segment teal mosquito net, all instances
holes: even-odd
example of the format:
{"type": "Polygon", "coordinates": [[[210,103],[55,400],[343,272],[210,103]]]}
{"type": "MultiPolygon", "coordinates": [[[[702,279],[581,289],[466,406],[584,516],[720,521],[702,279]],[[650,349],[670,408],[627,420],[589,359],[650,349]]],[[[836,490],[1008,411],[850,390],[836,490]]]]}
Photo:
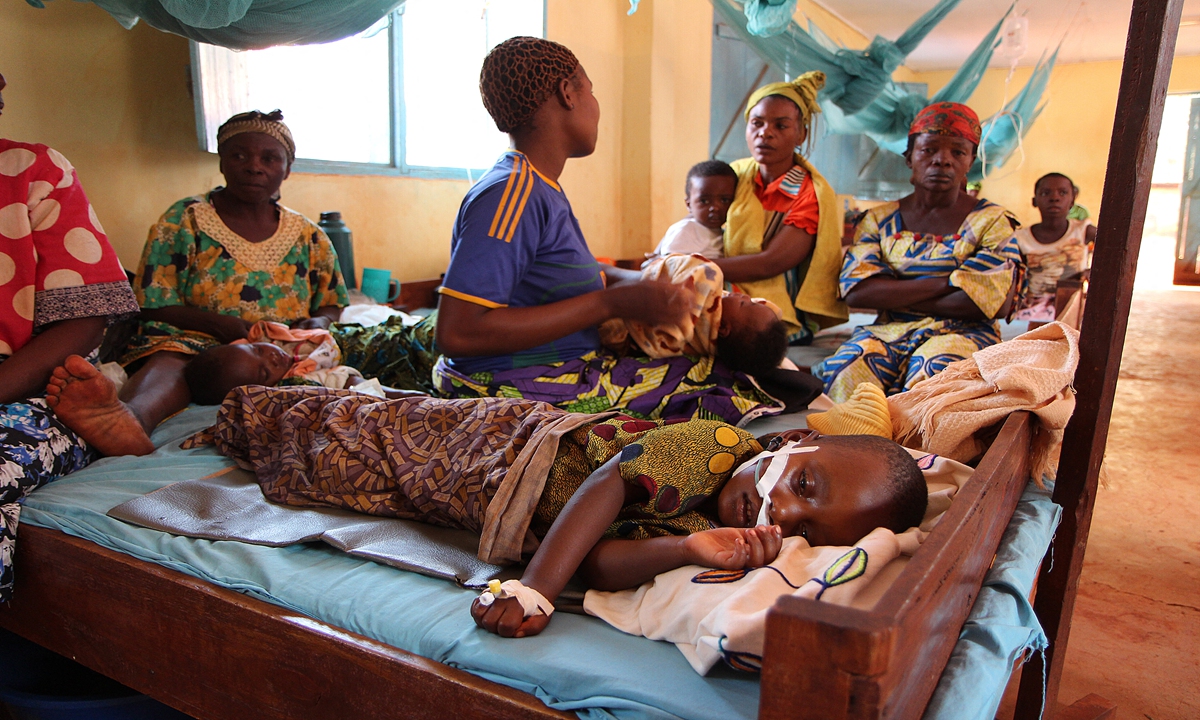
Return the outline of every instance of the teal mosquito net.
{"type": "MultiPolygon", "coordinates": [[[[199,42],[236,49],[256,49],[285,44],[305,44],[331,42],[359,33],[402,4],[404,0],[91,0],[94,4],[108,12],[127,29],[142,21],[157,29],[190,38],[199,42]]],[[[29,5],[44,8],[44,0],[26,0],[29,5]]]]}
{"type": "MultiPolygon", "coordinates": [[[[855,50],[839,45],[810,20],[807,31],[790,19],[778,33],[764,37],[751,28],[752,7],[768,0],[748,0],[744,6],[728,0],[711,0],[717,16],[732,28],[764,60],[791,77],[816,69],[826,73],[826,85],[818,97],[823,111],[821,121],[828,133],[868,135],[884,151],[902,155],[906,147],[908,127],[921,109],[934,102],[947,101],[966,103],[980,82],[999,43],[999,32],[1012,7],[985,35],[951,80],[932,97],[906,89],[891,79],[891,75],[924,38],[961,0],[940,0],[894,41],[876,35],[865,50],[855,50]]],[[[1058,51],[1040,60],[1024,87],[999,112],[983,121],[983,136],[977,160],[969,175],[971,180],[981,180],[985,174],[1003,165],[1013,154],[1041,111],[1042,100],[1058,51]]]]}
{"type": "MultiPolygon", "coordinates": [[[[807,31],[791,20],[798,0],[745,0],[740,5],[728,0],[711,0],[715,13],[729,25],[765,60],[791,77],[810,70],[822,70],[828,79],[820,98],[825,126],[830,133],[867,135],[887,152],[903,153],[911,120],[925,105],[939,101],[966,102],[979,83],[997,45],[1003,17],[992,27],[948,84],[930,98],[902,87],[890,77],[924,38],[961,0],[940,0],[894,41],[877,35],[864,51],[841,47],[810,20],[807,31]]],[[[158,29],[205,43],[237,49],[253,49],[276,45],[330,42],[361,32],[402,4],[405,0],[90,0],[129,28],[141,20],[158,29]]],[[[986,120],[978,160],[970,175],[974,181],[1007,161],[1040,113],[1042,98],[1058,51],[1039,62],[1025,86],[997,113],[986,120]]],[[[44,7],[44,0],[26,0],[31,6],[44,7]]],[[[637,11],[637,0],[630,0],[630,13],[637,11]]]]}

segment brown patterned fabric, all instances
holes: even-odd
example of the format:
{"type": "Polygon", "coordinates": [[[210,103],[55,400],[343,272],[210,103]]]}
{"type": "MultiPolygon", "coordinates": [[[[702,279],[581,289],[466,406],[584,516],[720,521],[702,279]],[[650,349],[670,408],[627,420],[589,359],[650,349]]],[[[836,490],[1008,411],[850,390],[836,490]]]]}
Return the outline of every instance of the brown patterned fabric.
{"type": "Polygon", "coordinates": [[[580,62],[569,49],[558,43],[536,37],[520,36],[509,39],[493,48],[484,60],[480,77],[480,90],[483,103],[501,132],[511,133],[528,123],[538,109],[555,91],[561,80],[571,78],[579,68],[580,62]]]}
{"type": "Polygon", "coordinates": [[[418,397],[387,401],[354,392],[311,387],[274,388],[247,386],[235,389],[220,407],[217,425],[188,444],[212,440],[219,451],[254,471],[267,499],[296,506],[332,506],[375,515],[419,520],[426,523],[481,532],[487,506],[527,441],[541,425],[568,414],[541,402],[494,398],[451,400],[418,397]]]}

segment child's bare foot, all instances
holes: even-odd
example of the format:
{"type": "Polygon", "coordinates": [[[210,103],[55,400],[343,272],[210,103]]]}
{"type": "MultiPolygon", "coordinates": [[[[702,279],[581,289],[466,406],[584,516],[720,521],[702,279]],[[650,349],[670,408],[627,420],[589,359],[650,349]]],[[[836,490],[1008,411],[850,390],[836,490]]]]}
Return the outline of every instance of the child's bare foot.
{"type": "Polygon", "coordinates": [[[62,421],[104,455],[147,455],[155,449],[141,424],[131,410],[118,399],[114,384],[81,356],[73,355],[67,357],[63,365],[54,369],[46,389],[47,402],[62,421]]]}

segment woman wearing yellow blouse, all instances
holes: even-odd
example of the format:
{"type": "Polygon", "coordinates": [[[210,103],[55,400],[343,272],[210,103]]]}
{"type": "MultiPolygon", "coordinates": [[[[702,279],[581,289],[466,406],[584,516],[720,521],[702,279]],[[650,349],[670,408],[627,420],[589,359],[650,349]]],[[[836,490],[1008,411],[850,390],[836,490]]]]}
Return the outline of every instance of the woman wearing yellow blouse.
{"type": "Polygon", "coordinates": [[[844,322],[849,315],[837,292],[837,279],[841,258],[841,219],[834,190],[797,150],[809,136],[812,119],[820,110],[816,97],[826,81],[823,73],[813,70],[789,82],[772,83],[759,88],[749,97],[746,108],[746,144],[752,156],[732,163],[739,177],[734,201],[729,211],[723,258],[715,260],[727,280],[748,295],[768,299],[781,309],[793,344],[806,344],[817,329],[844,322]]]}
{"type": "Polygon", "coordinates": [[[182,371],[193,356],[212,346],[246,337],[249,327],[259,320],[277,321],[299,328],[324,328],[337,318],[348,299],[334,249],[325,234],[309,219],[277,203],[281,183],[287,177],[295,157],[295,144],[279,110],[268,114],[254,111],[233,116],[218,131],[218,154],[226,186],[174,203],[151,230],[133,284],[142,311],[142,322],[121,363],[136,371],[117,396],[102,386],[105,379],[70,361],[59,374],[65,382],[56,410],[66,423],[106,454],[138,453],[148,447],[147,435],[165,418],[187,406],[191,398],[182,371]],[[121,432],[106,432],[103,426],[122,417],[121,432]]]}

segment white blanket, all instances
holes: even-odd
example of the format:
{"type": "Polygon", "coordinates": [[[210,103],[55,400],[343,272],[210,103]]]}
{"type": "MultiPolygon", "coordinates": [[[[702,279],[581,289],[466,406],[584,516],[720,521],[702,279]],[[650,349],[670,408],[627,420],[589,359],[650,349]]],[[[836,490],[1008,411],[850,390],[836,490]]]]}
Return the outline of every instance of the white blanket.
{"type": "Polygon", "coordinates": [[[736,669],[755,671],[760,667],[767,611],[779,596],[787,594],[843,605],[870,607],[886,589],[912,554],[949,506],[954,495],[973,473],[970,467],[939,456],[910,450],[924,472],[929,491],[929,505],[923,524],[898,535],[884,528],[875,529],[853,547],[811,547],[801,538],[787,538],[778,558],[766,567],[752,570],[722,571],[690,566],[667,572],[636,589],[614,592],[587,591],[584,610],[627,633],[675,643],[697,672],[705,675],[720,659],[736,669]]]}

